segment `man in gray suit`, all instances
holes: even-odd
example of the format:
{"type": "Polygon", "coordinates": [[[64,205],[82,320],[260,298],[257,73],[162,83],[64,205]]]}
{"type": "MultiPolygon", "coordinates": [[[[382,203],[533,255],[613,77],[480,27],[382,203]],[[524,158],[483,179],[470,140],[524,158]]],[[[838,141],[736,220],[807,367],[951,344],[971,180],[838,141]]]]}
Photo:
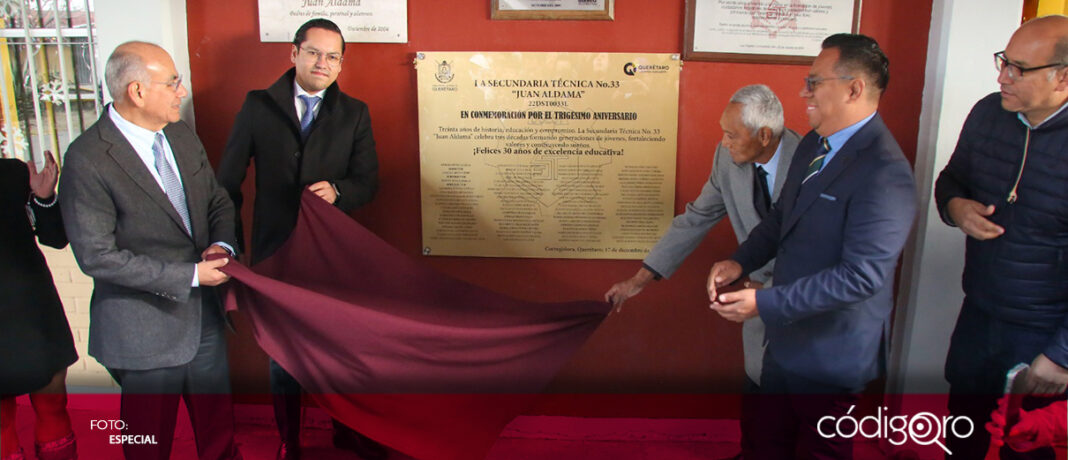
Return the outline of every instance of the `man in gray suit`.
{"type": "Polygon", "coordinates": [[[233,419],[223,315],[213,287],[229,280],[219,269],[228,259],[205,260],[210,253],[231,253],[235,240],[233,206],[225,191],[217,183],[203,147],[190,127],[179,120],[179,106],[187,92],[168,52],[153,44],[130,41],[118,47],[109,58],[105,70],[108,89],[115,102],[107,107],[100,119],[73,142],[68,149],[59,194],[66,231],[80,268],[95,281],[90,313],[89,353],[105,366],[122,388],[120,417],[126,424],[125,459],[169,459],[180,396],[185,400],[195,435],[200,460],[241,458],[233,442],[233,419]]]}
{"type": "MultiPolygon", "coordinates": [[[[675,217],[670,228],[649,253],[638,272],[629,279],[615,284],[605,295],[605,300],[620,308],[626,300],[638,294],[650,281],[670,277],[687,256],[696,248],[710,230],[725,216],[729,216],[738,241],[742,242],[768,211],[778,196],[800,137],[795,132],[785,129],[782,105],[775,94],[765,85],[751,85],[739,89],[731,98],[720,120],[723,138],[716,150],[711,174],[697,199],[687,205],[684,213],[675,217]]],[[[757,317],[743,323],[743,347],[748,394],[755,392],[760,378],[764,347],[764,325],[757,317]]],[[[773,262],[752,273],[746,286],[756,288],[771,285],[773,262]]],[[[743,443],[747,442],[747,432],[750,418],[743,403],[742,423],[743,443]]]]}

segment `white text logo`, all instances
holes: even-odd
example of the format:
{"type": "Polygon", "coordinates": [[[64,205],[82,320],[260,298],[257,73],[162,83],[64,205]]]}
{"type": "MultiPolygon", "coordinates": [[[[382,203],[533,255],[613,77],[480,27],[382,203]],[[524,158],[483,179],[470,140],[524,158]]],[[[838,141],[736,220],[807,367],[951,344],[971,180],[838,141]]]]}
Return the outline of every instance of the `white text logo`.
{"type": "Polygon", "coordinates": [[[923,412],[910,416],[901,415],[889,417],[883,414],[887,407],[879,407],[875,415],[869,415],[858,419],[850,415],[856,406],[851,406],[843,417],[824,416],[820,418],[817,424],[817,430],[821,436],[828,439],[837,436],[844,438],[852,438],[859,435],[869,439],[881,438],[885,439],[895,446],[899,446],[910,440],[916,444],[925,446],[935,444],[942,448],[947,454],[952,455],[944,441],[950,435],[960,439],[966,438],[972,435],[975,427],[971,419],[963,416],[945,416],[941,417],[929,412],[923,412]]]}

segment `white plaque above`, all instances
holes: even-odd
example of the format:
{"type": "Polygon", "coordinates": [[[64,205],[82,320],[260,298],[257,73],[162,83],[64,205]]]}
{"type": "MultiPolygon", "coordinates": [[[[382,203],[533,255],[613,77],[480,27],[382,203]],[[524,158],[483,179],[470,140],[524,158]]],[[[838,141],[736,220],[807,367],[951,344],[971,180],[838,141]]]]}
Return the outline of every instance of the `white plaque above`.
{"type": "Polygon", "coordinates": [[[260,39],[264,42],[291,42],[296,31],[306,21],[316,18],[324,18],[335,22],[341,30],[347,42],[392,43],[406,43],[408,39],[407,32],[407,1],[403,0],[259,0],[259,13],[260,39]]]}

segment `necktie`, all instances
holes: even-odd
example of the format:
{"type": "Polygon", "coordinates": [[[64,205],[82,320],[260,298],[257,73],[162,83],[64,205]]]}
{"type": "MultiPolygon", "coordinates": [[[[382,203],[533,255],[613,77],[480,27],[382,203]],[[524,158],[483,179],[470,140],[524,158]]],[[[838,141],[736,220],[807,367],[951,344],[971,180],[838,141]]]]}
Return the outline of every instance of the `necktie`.
{"type": "Polygon", "coordinates": [[[184,192],[180,179],[166,159],[163,146],[164,138],[161,133],[157,133],[152,148],[156,169],[162,181],[164,191],[172,205],[182,219],[187,234],[191,234],[191,224],[184,192]]]}
{"type": "Polygon", "coordinates": [[[812,177],[819,173],[823,165],[825,158],[831,147],[826,137],[820,137],[820,145],[816,156],[809,164],[804,178],[802,182],[803,184],[812,177]]]}
{"type": "Polygon", "coordinates": [[[754,177],[754,205],[760,218],[763,219],[769,211],[771,206],[771,196],[767,182],[767,171],[763,169],[760,165],[754,165],[755,172],[754,177]]]}
{"type": "Polygon", "coordinates": [[[320,99],[318,96],[300,95],[298,97],[302,100],[305,106],[305,109],[300,121],[301,132],[302,140],[306,140],[308,136],[315,114],[314,110],[320,99]]]}

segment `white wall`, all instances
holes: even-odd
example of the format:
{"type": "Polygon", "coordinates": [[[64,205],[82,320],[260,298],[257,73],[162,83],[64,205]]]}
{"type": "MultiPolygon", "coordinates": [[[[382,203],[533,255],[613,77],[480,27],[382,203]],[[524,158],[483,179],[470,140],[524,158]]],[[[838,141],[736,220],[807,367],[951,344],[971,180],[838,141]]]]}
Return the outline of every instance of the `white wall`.
{"type": "MultiPolygon", "coordinates": [[[[103,74],[104,64],[111,53],[118,45],[127,41],[136,40],[156,43],[168,51],[174,60],[177,69],[184,79],[183,85],[190,90],[192,78],[189,68],[186,5],[185,0],[106,0],[95,2],[95,13],[98,44],[97,55],[99,72],[103,74]]],[[[182,119],[194,126],[192,92],[184,101],[182,108],[182,119]]],[[[105,100],[111,101],[105,86],[105,100]]]]}
{"type": "Polygon", "coordinates": [[[933,183],[951,155],[964,121],[972,106],[982,97],[999,89],[992,54],[1003,49],[1012,33],[1019,25],[1023,0],[941,0],[933,3],[924,92],[915,169],[921,211],[913,238],[905,250],[895,323],[888,389],[889,394],[914,393],[946,393],[949,388],[942,375],[949,341],[963,297],[961,279],[964,257],[964,235],[959,229],[946,226],[939,217],[933,197],[933,183]]]}

